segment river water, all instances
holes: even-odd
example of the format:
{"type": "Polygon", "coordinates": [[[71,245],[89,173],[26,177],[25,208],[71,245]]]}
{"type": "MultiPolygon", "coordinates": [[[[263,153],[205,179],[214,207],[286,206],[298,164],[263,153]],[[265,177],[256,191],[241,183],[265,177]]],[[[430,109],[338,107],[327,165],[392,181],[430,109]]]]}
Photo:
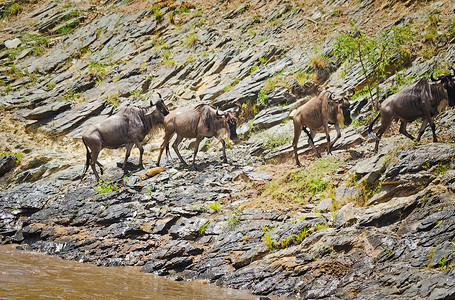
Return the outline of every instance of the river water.
{"type": "Polygon", "coordinates": [[[165,279],[152,274],[141,273],[137,267],[99,267],[89,264],[63,260],[53,256],[47,256],[43,254],[16,250],[13,245],[0,246],[0,299],[143,299],[166,300],[211,299],[254,299],[258,297],[248,292],[221,288],[214,285],[198,282],[174,281],[165,279]]]}

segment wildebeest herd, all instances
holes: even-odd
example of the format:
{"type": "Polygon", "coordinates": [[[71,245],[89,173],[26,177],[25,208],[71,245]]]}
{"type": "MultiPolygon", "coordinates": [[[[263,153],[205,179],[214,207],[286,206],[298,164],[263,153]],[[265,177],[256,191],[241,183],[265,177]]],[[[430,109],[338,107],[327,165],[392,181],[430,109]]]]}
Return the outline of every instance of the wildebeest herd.
{"type": "MultiPolygon", "coordinates": [[[[127,150],[122,168],[126,174],[126,164],[132,148],[135,144],[140,152],[139,167],[143,168],[142,157],[144,151],[141,143],[149,132],[156,126],[164,126],[164,137],[156,164],[158,167],[164,148],[168,156],[170,139],[176,134],[177,136],[172,146],[183,165],[187,165],[177,148],[184,138],[196,138],[191,166],[193,169],[200,142],[206,137],[215,137],[219,139],[222,145],[223,153],[223,162],[227,162],[223,135],[227,134],[232,139],[236,139],[237,116],[241,106],[231,111],[222,111],[208,104],[200,104],[195,107],[170,112],[159,94],[160,99],[155,103],[150,102],[150,107],[142,108],[132,106],[124,108],[101,123],[92,126],[83,133],[82,139],[87,151],[86,163],[83,177],[90,165],[98,182],[99,178],[95,165],[99,166],[103,175],[103,166],[97,161],[100,151],[104,148],[119,148],[125,146],[127,150]]],[[[447,105],[455,106],[455,68],[450,72],[434,78],[432,73],[430,77],[424,77],[411,86],[389,97],[382,102],[379,113],[369,125],[368,134],[375,142],[374,152],[378,151],[380,139],[393,120],[401,120],[399,132],[409,138],[415,140],[406,130],[407,123],[423,118],[417,139],[418,142],[429,124],[433,135],[433,142],[437,142],[433,117],[440,113],[447,105]],[[381,117],[381,123],[376,135],[373,131],[374,124],[381,117]]],[[[294,132],[293,147],[296,164],[301,166],[298,156],[298,142],[302,130],[307,134],[309,143],[317,157],[322,157],[314,145],[313,138],[318,130],[324,129],[327,141],[327,153],[331,155],[331,148],[341,136],[339,124],[350,125],[352,121],[350,113],[350,97],[355,93],[351,91],[339,96],[325,90],[298,108],[293,116],[294,132]],[[329,124],[334,125],[337,133],[336,138],[331,142],[328,128],[329,124]]]]}

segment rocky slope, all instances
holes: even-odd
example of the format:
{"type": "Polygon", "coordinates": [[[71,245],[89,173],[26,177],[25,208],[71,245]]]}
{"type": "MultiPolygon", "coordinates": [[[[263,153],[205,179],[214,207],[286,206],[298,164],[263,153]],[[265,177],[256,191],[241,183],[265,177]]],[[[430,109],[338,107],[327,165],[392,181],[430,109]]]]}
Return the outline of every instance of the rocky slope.
{"type": "MultiPolygon", "coordinates": [[[[379,153],[374,155],[365,134],[374,102],[363,92],[375,73],[357,61],[341,61],[337,55],[337,36],[355,30],[376,38],[394,26],[411,26],[413,38],[404,61],[388,65],[389,71],[374,90],[373,99],[381,99],[426,74],[445,71],[455,62],[455,50],[452,37],[455,2],[387,1],[257,1],[197,1],[51,1],[47,2],[15,1],[1,5],[2,15],[8,17],[0,31],[4,41],[0,56],[2,66],[0,187],[0,234],[2,243],[19,243],[21,248],[104,266],[131,265],[175,279],[202,279],[229,287],[248,289],[259,295],[286,295],[304,299],[323,298],[387,299],[398,298],[450,299],[454,297],[455,231],[454,110],[443,112],[436,120],[439,143],[431,143],[431,135],[427,132],[419,144],[398,135],[396,125],[382,141],[379,153]],[[165,170],[154,169],[154,161],[161,136],[159,132],[150,135],[145,157],[146,170],[133,170],[125,178],[119,167],[125,150],[103,150],[99,160],[108,167],[103,181],[97,185],[92,174],[81,179],[86,154],[79,137],[88,125],[99,122],[128,104],[145,105],[159,92],[171,109],[209,102],[224,110],[242,104],[239,131],[243,138],[229,143],[228,164],[222,164],[217,142],[207,139],[197,158],[196,172],[181,168],[175,159],[165,162],[165,170]],[[338,94],[354,88],[360,96],[351,101],[355,124],[343,129],[333,155],[316,159],[303,134],[298,149],[306,165],[300,169],[294,167],[291,146],[292,122],[287,122],[292,111],[325,87],[338,94]]],[[[191,159],[191,141],[186,141],[182,153],[186,160],[191,159]]],[[[314,137],[318,147],[324,149],[324,134],[314,137]]],[[[410,131],[415,134],[419,124],[410,124],[410,131]]],[[[131,164],[138,163],[134,149],[131,164]]]]}

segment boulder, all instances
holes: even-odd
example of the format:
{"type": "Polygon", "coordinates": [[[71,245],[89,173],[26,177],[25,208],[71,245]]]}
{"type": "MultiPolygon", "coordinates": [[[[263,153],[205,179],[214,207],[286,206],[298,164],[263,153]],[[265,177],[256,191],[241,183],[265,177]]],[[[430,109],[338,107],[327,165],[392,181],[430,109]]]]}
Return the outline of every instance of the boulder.
{"type": "Polygon", "coordinates": [[[186,218],[182,218],[172,227],[170,231],[170,235],[175,239],[188,240],[194,240],[202,233],[201,228],[209,221],[204,218],[192,218],[190,219],[186,218]]]}
{"type": "Polygon", "coordinates": [[[16,159],[17,161],[16,155],[4,155],[0,156],[0,177],[14,168],[16,164],[16,159]]]}
{"type": "Polygon", "coordinates": [[[349,202],[340,209],[337,213],[335,217],[335,226],[339,228],[340,227],[346,227],[351,225],[357,221],[358,217],[357,210],[352,202],[349,202]]]}
{"type": "Polygon", "coordinates": [[[279,124],[288,118],[290,111],[290,107],[282,107],[277,106],[262,110],[256,115],[253,121],[253,128],[262,129],[267,129],[279,124]]]}
{"type": "Polygon", "coordinates": [[[327,212],[331,210],[333,203],[333,199],[331,198],[326,198],[322,200],[321,200],[317,206],[316,206],[315,210],[321,212],[327,212]]]}
{"type": "Polygon", "coordinates": [[[451,161],[455,154],[455,147],[449,144],[441,143],[431,143],[429,144],[421,145],[415,148],[408,148],[397,153],[398,161],[385,172],[385,180],[391,180],[399,178],[402,175],[408,173],[416,173],[423,170],[427,170],[439,164],[446,164],[451,161]]]}
{"type": "Polygon", "coordinates": [[[381,175],[386,169],[387,165],[387,157],[385,153],[381,153],[373,156],[369,158],[359,161],[353,168],[353,170],[357,176],[363,176],[362,182],[366,182],[370,184],[374,183],[381,175]]]}
{"type": "Polygon", "coordinates": [[[13,38],[15,39],[6,40],[4,43],[5,47],[9,49],[15,49],[23,42],[18,38],[13,38]]]}

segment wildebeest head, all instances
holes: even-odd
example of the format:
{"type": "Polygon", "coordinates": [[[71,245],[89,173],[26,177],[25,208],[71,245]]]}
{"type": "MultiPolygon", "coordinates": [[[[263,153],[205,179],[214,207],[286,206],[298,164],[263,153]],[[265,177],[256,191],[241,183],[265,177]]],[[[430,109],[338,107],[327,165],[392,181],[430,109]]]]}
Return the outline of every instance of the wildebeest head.
{"type": "Polygon", "coordinates": [[[346,94],[341,96],[342,97],[333,98],[333,94],[331,94],[329,99],[329,103],[332,102],[331,104],[333,105],[337,105],[338,107],[337,118],[339,123],[342,123],[347,126],[351,124],[352,122],[350,110],[350,105],[349,98],[354,94],[354,90],[349,90],[346,94]]]}
{"type": "Polygon", "coordinates": [[[150,106],[154,106],[155,105],[160,112],[165,116],[169,114],[169,110],[162,99],[162,98],[160,93],[156,93],[159,95],[159,100],[154,104],[151,100],[150,102],[150,106]]]}
{"type": "Polygon", "coordinates": [[[452,66],[451,70],[454,74],[451,74],[451,72],[438,76],[435,80],[433,77],[433,72],[430,76],[430,77],[433,82],[438,82],[439,80],[442,84],[442,85],[447,92],[448,96],[448,102],[449,106],[455,106],[455,84],[453,78],[454,80],[455,74],[455,71],[452,66]]]}
{"type": "Polygon", "coordinates": [[[229,136],[231,139],[235,139],[238,137],[236,131],[237,123],[237,119],[235,115],[235,112],[233,111],[222,112],[222,113],[217,110],[216,115],[217,118],[224,118],[229,128],[229,136]]]}
{"type": "Polygon", "coordinates": [[[150,101],[150,106],[146,108],[145,113],[145,117],[147,125],[150,128],[157,124],[163,124],[164,120],[164,117],[169,114],[169,111],[163,100],[162,101],[161,96],[158,92],[159,97],[161,98],[154,103],[152,102],[154,101],[150,101]]]}

